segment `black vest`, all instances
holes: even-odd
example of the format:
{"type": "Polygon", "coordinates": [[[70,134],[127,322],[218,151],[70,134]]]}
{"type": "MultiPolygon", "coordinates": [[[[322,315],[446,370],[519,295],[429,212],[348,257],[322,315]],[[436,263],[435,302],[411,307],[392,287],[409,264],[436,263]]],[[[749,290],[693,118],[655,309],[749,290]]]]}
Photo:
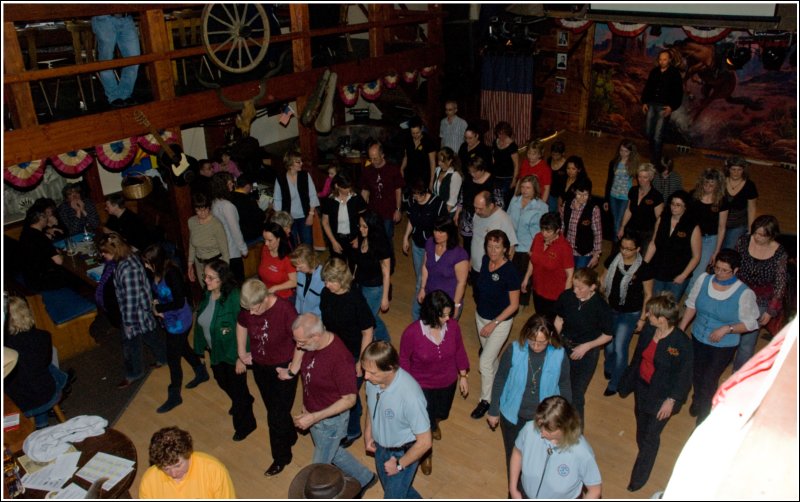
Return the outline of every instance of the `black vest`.
{"type": "MultiPolygon", "coordinates": [[[[579,218],[577,224],[575,239],[575,252],[582,256],[589,254],[593,250],[594,244],[594,235],[592,229],[592,214],[595,204],[590,199],[585,205],[579,218]]],[[[565,229],[565,234],[570,221],[572,208],[570,203],[565,202],[564,207],[564,220],[563,224],[565,229]]]]}
{"type": "MultiPolygon", "coordinates": [[[[310,202],[308,189],[309,185],[309,179],[310,175],[304,171],[300,171],[297,176],[297,186],[304,215],[308,216],[310,209],[310,202]]],[[[282,176],[278,176],[277,181],[281,189],[282,195],[282,205],[281,210],[291,214],[291,195],[287,175],[282,176]]]]}
{"type": "Polygon", "coordinates": [[[685,213],[670,236],[671,215],[665,215],[661,219],[654,238],[657,251],[651,261],[654,267],[654,275],[657,280],[664,281],[671,281],[684,270],[692,257],[691,242],[692,233],[697,224],[693,218],[685,213]]]}

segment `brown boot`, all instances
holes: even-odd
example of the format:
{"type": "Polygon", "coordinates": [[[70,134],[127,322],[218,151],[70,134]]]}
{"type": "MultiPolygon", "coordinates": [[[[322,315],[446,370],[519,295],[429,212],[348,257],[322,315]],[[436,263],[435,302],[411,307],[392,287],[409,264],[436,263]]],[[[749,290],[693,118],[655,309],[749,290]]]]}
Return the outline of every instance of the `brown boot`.
{"type": "Polygon", "coordinates": [[[432,438],[435,440],[441,440],[442,436],[441,431],[439,424],[439,420],[436,420],[434,430],[433,428],[432,434],[432,438]]]}
{"type": "Polygon", "coordinates": [[[431,475],[432,471],[432,450],[424,457],[420,464],[421,470],[424,475],[431,475]]]}

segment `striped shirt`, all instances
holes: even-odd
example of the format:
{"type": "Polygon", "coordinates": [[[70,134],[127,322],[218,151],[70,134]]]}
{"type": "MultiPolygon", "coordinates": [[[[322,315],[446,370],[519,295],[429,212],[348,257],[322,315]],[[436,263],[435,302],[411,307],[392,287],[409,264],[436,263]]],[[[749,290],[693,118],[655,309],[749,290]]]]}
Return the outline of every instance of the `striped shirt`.
{"type": "Polygon", "coordinates": [[[468,126],[467,122],[463,119],[455,115],[451,124],[446,117],[441,120],[440,129],[441,147],[450,147],[454,152],[458,152],[461,145],[464,141],[464,135],[468,126]]]}

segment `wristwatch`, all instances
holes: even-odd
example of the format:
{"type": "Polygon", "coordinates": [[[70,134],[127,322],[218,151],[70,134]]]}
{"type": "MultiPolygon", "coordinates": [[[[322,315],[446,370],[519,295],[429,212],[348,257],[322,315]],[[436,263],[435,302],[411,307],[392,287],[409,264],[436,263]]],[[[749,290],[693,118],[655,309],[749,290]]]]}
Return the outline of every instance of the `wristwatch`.
{"type": "Polygon", "coordinates": [[[396,467],[398,472],[402,471],[404,468],[404,466],[399,462],[399,458],[397,461],[396,467]]]}
{"type": "Polygon", "coordinates": [[[292,378],[293,378],[297,375],[289,368],[287,368],[287,373],[291,379],[292,378]]]}

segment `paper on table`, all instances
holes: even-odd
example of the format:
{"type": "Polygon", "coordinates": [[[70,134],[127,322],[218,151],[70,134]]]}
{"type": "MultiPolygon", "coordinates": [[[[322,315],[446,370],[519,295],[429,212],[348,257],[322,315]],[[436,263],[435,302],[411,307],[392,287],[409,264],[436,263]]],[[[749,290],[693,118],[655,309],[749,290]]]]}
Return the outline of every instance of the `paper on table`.
{"type": "Polygon", "coordinates": [[[51,491],[59,489],[68,481],[69,477],[64,478],[54,477],[55,470],[54,469],[55,465],[52,464],[34,473],[30,473],[23,476],[22,481],[25,488],[47,491],[51,491]]]}
{"type": "Polygon", "coordinates": [[[83,499],[87,496],[87,491],[75,483],[71,483],[64,488],[58,491],[53,495],[48,494],[47,498],[62,499],[83,499]]]}
{"type": "Polygon", "coordinates": [[[68,479],[71,478],[77,469],[77,465],[81,455],[81,452],[75,452],[63,454],[56,458],[52,467],[53,471],[52,476],[56,478],[64,478],[68,479]]]}
{"type": "Polygon", "coordinates": [[[88,481],[93,482],[102,477],[106,477],[109,479],[101,486],[105,490],[109,490],[114,486],[133,470],[134,461],[115,456],[102,452],[98,452],[92,459],[77,472],[78,476],[88,481]]]}

